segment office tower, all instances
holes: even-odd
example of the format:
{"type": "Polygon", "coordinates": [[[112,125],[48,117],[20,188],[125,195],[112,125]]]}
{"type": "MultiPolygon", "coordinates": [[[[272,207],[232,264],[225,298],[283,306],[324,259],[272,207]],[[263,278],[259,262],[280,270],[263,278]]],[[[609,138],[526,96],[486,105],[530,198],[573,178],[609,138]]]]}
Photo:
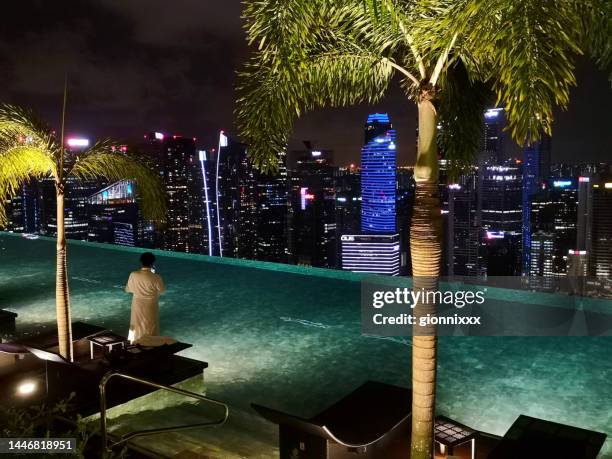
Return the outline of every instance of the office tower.
{"type": "Polygon", "coordinates": [[[361,201],[360,169],[353,166],[354,167],[341,167],[337,169],[335,177],[336,205],[336,223],[338,234],[358,233],[360,229],[361,201]]]}
{"type": "Polygon", "coordinates": [[[592,250],[592,233],[593,211],[593,191],[594,177],[582,176],[578,178],[578,199],[577,222],[577,227],[576,250],[580,252],[585,252],[583,256],[589,257],[592,250]]]}
{"type": "Polygon", "coordinates": [[[416,184],[414,180],[413,167],[398,167],[397,172],[397,184],[396,225],[400,239],[400,275],[409,275],[412,271],[410,244],[410,228],[415,197],[416,184]]]}
{"type": "MultiPolygon", "coordinates": [[[[570,178],[559,178],[545,181],[541,183],[539,192],[532,195],[530,206],[530,226],[529,230],[533,235],[537,232],[552,234],[553,248],[551,254],[551,268],[550,275],[559,276],[565,275],[568,270],[568,253],[570,249],[575,249],[577,234],[578,183],[576,179],[570,178]]],[[[529,267],[524,273],[530,275],[533,271],[531,261],[529,267]]]]}
{"type": "Polygon", "coordinates": [[[479,214],[480,225],[486,230],[510,232],[520,234],[522,230],[522,175],[519,165],[507,160],[504,165],[486,166],[479,170],[479,198],[480,203],[479,214]]]}
{"type": "Polygon", "coordinates": [[[528,284],[531,288],[544,289],[551,289],[554,285],[555,269],[554,265],[555,261],[555,234],[542,231],[537,231],[532,234],[530,249],[529,266],[527,273],[529,277],[528,284]]]}
{"type": "Polygon", "coordinates": [[[202,253],[204,245],[203,240],[204,235],[203,224],[203,200],[202,196],[204,189],[201,178],[199,156],[196,152],[195,139],[177,136],[166,136],[161,142],[162,153],[160,158],[162,175],[168,202],[168,207],[166,215],[166,223],[161,240],[161,247],[166,250],[195,253],[202,253]]]}
{"type": "MultiPolygon", "coordinates": [[[[360,169],[352,165],[348,167],[341,167],[337,169],[334,182],[335,182],[336,199],[335,208],[336,238],[339,242],[342,234],[358,234],[360,230],[361,196],[360,169]]],[[[341,244],[337,244],[337,259],[341,260],[341,244]]]]}
{"type": "MultiPolygon", "coordinates": [[[[104,180],[81,180],[69,176],[66,180],[66,188],[64,202],[64,222],[66,238],[71,239],[86,240],[88,232],[88,199],[95,192],[107,185],[104,180]]],[[[50,178],[45,178],[40,180],[42,196],[43,232],[51,236],[55,236],[57,232],[56,205],[56,193],[54,180],[50,178]]],[[[82,138],[68,138],[66,144],[65,167],[70,168],[76,159],[78,154],[88,148],[90,143],[88,139],[82,138]]]]}
{"type": "Polygon", "coordinates": [[[89,197],[88,204],[89,220],[88,241],[101,242],[129,246],[151,246],[153,239],[153,227],[143,221],[136,198],[135,182],[127,180],[117,182],[95,193],[89,197]]]}
{"type": "Polygon", "coordinates": [[[210,160],[214,149],[208,151],[204,150],[198,150],[198,157],[200,164],[201,180],[203,191],[201,194],[203,199],[202,218],[203,235],[202,235],[203,253],[213,257],[214,251],[214,216],[215,210],[214,206],[215,202],[214,190],[211,186],[213,180],[211,174],[211,170],[214,163],[210,160]]]}
{"type": "Polygon", "coordinates": [[[481,239],[481,250],[483,261],[482,274],[486,273],[486,276],[519,276],[521,272],[521,234],[513,232],[484,230],[481,239]]]}
{"type": "Polygon", "coordinates": [[[396,132],[391,123],[387,114],[376,113],[368,116],[367,122],[365,126],[365,141],[361,156],[361,192],[362,196],[361,209],[361,233],[380,233],[384,234],[395,233],[396,229],[396,132]]]}
{"type": "Polygon", "coordinates": [[[596,277],[609,279],[612,275],[612,178],[606,177],[601,180],[599,184],[593,184],[592,205],[592,239],[591,243],[592,249],[589,255],[589,274],[596,277]]]}
{"type": "Polygon", "coordinates": [[[475,172],[462,176],[459,183],[448,185],[448,203],[446,231],[446,258],[448,265],[448,276],[479,276],[483,274],[483,262],[480,247],[480,238],[481,230],[477,223],[477,207],[476,188],[477,178],[475,172]]]}
{"type": "Polygon", "coordinates": [[[330,162],[331,153],[325,154],[320,150],[303,151],[303,156],[299,157],[289,176],[290,184],[290,204],[288,246],[289,262],[293,264],[333,268],[338,268],[337,251],[336,217],[335,208],[336,193],[334,182],[336,169],[330,162]]]}
{"type": "Polygon", "coordinates": [[[287,231],[289,199],[288,192],[288,174],[286,164],[286,152],[281,152],[278,156],[278,171],[273,176],[254,171],[254,184],[255,188],[254,205],[254,230],[253,259],[282,263],[287,263],[288,259],[287,231]]]}
{"type": "Polygon", "coordinates": [[[400,271],[400,244],[399,235],[397,234],[367,234],[345,235],[341,235],[342,253],[342,268],[350,271],[364,273],[381,274],[395,276],[399,275],[400,271]]]}
{"type": "Polygon", "coordinates": [[[361,234],[343,234],[341,238],[342,269],[360,272],[376,273],[399,276],[401,261],[400,238],[397,232],[397,200],[396,133],[386,113],[375,113],[368,116],[365,127],[364,144],[361,157],[361,234]]]}
{"type": "Polygon", "coordinates": [[[244,258],[255,258],[257,253],[256,248],[256,213],[257,209],[256,194],[257,173],[248,161],[246,145],[236,141],[221,131],[216,155],[214,188],[216,217],[214,230],[216,239],[214,254],[221,257],[244,258]]]}
{"type": "Polygon", "coordinates": [[[498,165],[502,163],[507,159],[506,136],[504,130],[506,122],[505,112],[503,108],[491,108],[484,111],[484,127],[479,148],[479,164],[487,164],[498,165]]]}
{"type": "Polygon", "coordinates": [[[540,140],[528,145],[524,148],[523,169],[522,215],[523,221],[522,227],[523,243],[523,272],[530,272],[530,264],[529,259],[530,255],[531,227],[530,216],[531,218],[531,200],[534,194],[538,192],[542,183],[550,177],[551,140],[550,136],[545,136],[540,140]]]}

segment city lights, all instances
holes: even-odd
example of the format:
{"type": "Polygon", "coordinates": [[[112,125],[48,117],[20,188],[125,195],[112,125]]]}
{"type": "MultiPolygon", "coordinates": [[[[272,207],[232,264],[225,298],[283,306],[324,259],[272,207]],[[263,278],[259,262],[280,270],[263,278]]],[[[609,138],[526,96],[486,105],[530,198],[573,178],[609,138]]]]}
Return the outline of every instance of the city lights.
{"type": "Polygon", "coordinates": [[[89,139],[85,138],[68,138],[66,141],[67,145],[71,147],[88,147],[90,143],[89,139]]]}

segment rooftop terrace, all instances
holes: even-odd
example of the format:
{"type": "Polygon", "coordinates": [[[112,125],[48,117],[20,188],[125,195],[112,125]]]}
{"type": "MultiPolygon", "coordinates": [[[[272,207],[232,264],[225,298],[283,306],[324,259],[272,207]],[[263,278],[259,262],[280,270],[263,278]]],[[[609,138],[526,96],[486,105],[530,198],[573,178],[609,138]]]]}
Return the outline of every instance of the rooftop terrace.
{"type": "MultiPolygon", "coordinates": [[[[161,451],[177,453],[176,446],[223,457],[271,457],[276,447],[275,427],[258,418],[249,406],[252,401],[307,418],[347,394],[368,379],[410,387],[410,339],[364,336],[360,335],[360,275],[345,272],[162,252],[158,252],[158,271],[164,278],[169,290],[161,302],[161,333],[195,345],[181,354],[210,363],[206,375],[206,395],[231,403],[233,422],[216,431],[167,434],[156,445],[161,451]]],[[[579,337],[440,337],[437,411],[474,428],[502,436],[520,413],[608,433],[609,437],[601,457],[612,457],[612,358],[612,337],[583,338],[579,337]]],[[[77,242],[70,242],[68,255],[73,319],[94,323],[125,335],[129,321],[130,299],[122,290],[130,271],[137,268],[137,250],[77,242]]],[[[18,312],[17,334],[28,334],[41,327],[54,327],[54,242],[46,239],[28,240],[12,235],[0,234],[0,308],[18,312]]],[[[193,407],[171,397],[151,394],[137,405],[120,408],[114,414],[118,426],[128,426],[136,410],[151,424],[176,417],[189,417],[193,407]]],[[[531,295],[508,290],[508,301],[523,301],[531,295]]],[[[200,381],[186,381],[188,388],[200,385],[200,381]]]]}

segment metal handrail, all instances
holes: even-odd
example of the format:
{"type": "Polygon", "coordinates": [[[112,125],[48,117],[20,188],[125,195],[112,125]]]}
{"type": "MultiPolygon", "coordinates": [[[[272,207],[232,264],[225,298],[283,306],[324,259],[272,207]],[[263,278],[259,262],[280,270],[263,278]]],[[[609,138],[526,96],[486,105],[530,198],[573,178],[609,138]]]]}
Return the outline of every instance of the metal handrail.
{"type": "Polygon", "coordinates": [[[192,429],[201,427],[222,425],[227,421],[229,414],[229,408],[227,404],[204,396],[199,394],[171,386],[164,385],[130,375],[117,372],[109,372],[103,376],[99,384],[100,396],[100,426],[102,441],[102,446],[105,451],[109,451],[106,413],[107,409],[106,404],[106,385],[111,378],[118,377],[159,389],[164,390],[211,403],[225,408],[223,418],[215,421],[193,424],[189,424],[177,426],[142,430],[129,433],[120,437],[119,441],[112,443],[110,449],[135,437],[173,431],[192,429]]]}

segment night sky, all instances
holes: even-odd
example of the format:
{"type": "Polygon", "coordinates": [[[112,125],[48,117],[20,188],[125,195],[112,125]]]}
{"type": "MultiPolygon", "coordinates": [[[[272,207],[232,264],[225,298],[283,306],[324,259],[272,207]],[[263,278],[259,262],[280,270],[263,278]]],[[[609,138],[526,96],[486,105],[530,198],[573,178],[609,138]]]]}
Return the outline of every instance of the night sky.
{"type": "MultiPolygon", "coordinates": [[[[111,137],[129,140],[138,139],[146,132],[156,130],[198,138],[203,147],[211,146],[219,129],[235,132],[232,122],[234,73],[249,54],[241,24],[240,0],[3,0],[0,21],[0,101],[31,106],[54,126],[58,124],[64,76],[68,72],[70,88],[67,132],[92,137],[111,137]]],[[[414,156],[415,144],[416,110],[396,85],[379,105],[315,111],[298,121],[290,147],[300,147],[302,140],[311,140],[317,147],[334,149],[337,164],[358,162],[363,136],[363,125],[369,111],[387,111],[398,130],[399,142],[399,164],[410,164],[414,156]]],[[[612,92],[605,74],[585,59],[578,62],[578,87],[574,89],[569,111],[557,113],[553,139],[553,160],[570,162],[609,160],[612,132],[609,112],[612,108],[612,92]]]]}

